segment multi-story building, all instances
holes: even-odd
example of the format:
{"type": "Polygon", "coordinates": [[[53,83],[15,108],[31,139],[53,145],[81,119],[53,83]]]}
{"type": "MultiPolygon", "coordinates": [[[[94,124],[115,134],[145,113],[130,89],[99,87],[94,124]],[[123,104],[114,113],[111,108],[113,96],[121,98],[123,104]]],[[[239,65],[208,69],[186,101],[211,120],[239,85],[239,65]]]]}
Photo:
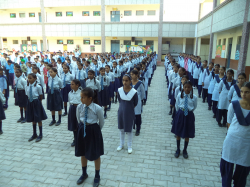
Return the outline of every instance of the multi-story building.
{"type": "Polygon", "coordinates": [[[77,47],[81,48],[82,53],[121,52],[125,52],[129,50],[139,50],[135,47],[130,47],[131,45],[148,46],[159,54],[165,54],[169,52],[177,55],[182,52],[201,56],[202,60],[208,59],[209,60],[237,70],[239,61],[239,56],[242,56],[244,63],[247,61],[246,66],[246,72],[250,71],[250,65],[249,54],[247,59],[247,53],[250,53],[250,48],[245,51],[248,45],[249,33],[244,33],[244,29],[250,20],[250,14],[247,14],[249,9],[249,5],[246,0],[137,0],[26,0],[0,0],[0,49],[5,48],[18,50],[22,50],[23,46],[29,49],[42,51],[46,50],[53,51],[63,50],[72,51],[77,47]]]}

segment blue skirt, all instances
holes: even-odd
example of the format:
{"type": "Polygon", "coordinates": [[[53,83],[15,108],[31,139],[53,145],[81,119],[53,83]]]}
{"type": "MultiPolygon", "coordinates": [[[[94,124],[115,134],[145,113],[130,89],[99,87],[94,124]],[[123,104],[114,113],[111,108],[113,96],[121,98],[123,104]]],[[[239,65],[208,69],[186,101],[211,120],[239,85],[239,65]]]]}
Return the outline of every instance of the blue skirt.
{"type": "Polygon", "coordinates": [[[62,99],[63,97],[63,102],[68,102],[68,95],[71,90],[71,88],[70,84],[66,84],[66,85],[62,90],[61,88],[62,99]]]}
{"type": "Polygon", "coordinates": [[[100,102],[101,106],[105,106],[109,105],[109,90],[107,86],[105,87],[104,85],[104,89],[99,92],[100,98],[100,102]]]}
{"type": "Polygon", "coordinates": [[[27,105],[28,98],[26,94],[25,95],[25,90],[17,90],[17,93],[15,93],[15,105],[21,107],[26,107],[27,105]]]}
{"type": "Polygon", "coordinates": [[[114,83],[110,82],[109,89],[108,87],[109,91],[109,97],[112,98],[114,97],[114,83]]]}
{"type": "Polygon", "coordinates": [[[70,106],[68,116],[68,130],[71,131],[75,131],[77,128],[78,123],[77,121],[76,114],[76,110],[77,106],[71,105],[70,106]]]}
{"type": "Polygon", "coordinates": [[[120,83],[119,78],[115,78],[114,85],[114,92],[118,92],[118,88],[120,88],[120,83]]]}
{"type": "Polygon", "coordinates": [[[2,102],[0,100],[0,121],[6,119],[5,112],[4,111],[2,102]]]}
{"type": "Polygon", "coordinates": [[[49,88],[47,98],[47,109],[51,111],[61,111],[63,108],[63,103],[62,96],[60,90],[54,90],[54,92],[55,93],[51,94],[51,90],[49,88]]]}
{"type": "Polygon", "coordinates": [[[84,80],[80,80],[80,84],[83,90],[86,86],[86,81],[84,80]]]}
{"type": "Polygon", "coordinates": [[[170,104],[173,106],[175,106],[176,100],[174,96],[175,96],[175,89],[172,94],[170,100],[171,98],[170,104]]]}
{"type": "Polygon", "coordinates": [[[191,111],[189,111],[187,116],[184,115],[184,111],[180,109],[176,112],[175,116],[171,132],[178,136],[182,138],[194,138],[195,136],[195,117],[193,112],[191,111]]]}
{"type": "Polygon", "coordinates": [[[27,111],[26,117],[26,121],[29,122],[35,122],[37,123],[47,119],[47,115],[46,114],[43,106],[40,100],[38,99],[36,99],[31,102],[28,99],[27,104],[27,108],[26,113],[27,111]]]}
{"type": "Polygon", "coordinates": [[[102,155],[104,155],[104,149],[102,133],[100,127],[97,123],[95,124],[90,125],[86,125],[86,131],[85,129],[86,135],[84,138],[84,124],[81,122],[78,126],[78,128],[75,145],[75,156],[79,157],[81,156],[85,156],[87,160],[92,161],[96,160],[97,159],[102,155]]]}

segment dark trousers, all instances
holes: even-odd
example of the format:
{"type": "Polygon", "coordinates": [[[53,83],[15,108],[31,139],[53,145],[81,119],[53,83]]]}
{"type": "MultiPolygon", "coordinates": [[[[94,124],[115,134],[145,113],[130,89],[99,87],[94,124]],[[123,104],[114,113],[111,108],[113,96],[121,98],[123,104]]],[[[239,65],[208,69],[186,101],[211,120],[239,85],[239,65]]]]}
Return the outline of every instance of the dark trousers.
{"type": "Polygon", "coordinates": [[[198,90],[198,79],[193,79],[193,86],[197,88],[198,90]]]}
{"type": "Polygon", "coordinates": [[[218,101],[211,101],[213,102],[212,106],[213,104],[212,109],[215,116],[217,113],[217,107],[218,101]]]}
{"type": "Polygon", "coordinates": [[[208,94],[207,97],[208,106],[211,107],[212,107],[212,94],[208,94]]]}
{"type": "Polygon", "coordinates": [[[142,100],[147,101],[148,91],[145,91],[146,95],[145,93],[146,96],[145,99],[142,100]]]}
{"type": "Polygon", "coordinates": [[[223,116],[223,124],[226,124],[227,122],[227,110],[225,109],[217,109],[216,119],[218,123],[222,123],[221,122],[223,116]]]}
{"type": "Polygon", "coordinates": [[[245,187],[246,185],[247,176],[248,176],[250,171],[250,167],[246,167],[239,165],[236,164],[235,172],[234,169],[234,164],[226,161],[225,160],[221,158],[220,166],[220,170],[222,179],[222,187],[231,187],[231,183],[233,179],[234,187],[245,187]]]}
{"type": "Polygon", "coordinates": [[[203,87],[202,91],[203,89],[202,94],[203,101],[205,101],[206,97],[207,99],[208,93],[208,89],[204,89],[203,87]]]}
{"type": "Polygon", "coordinates": [[[9,73],[9,78],[8,79],[10,83],[10,84],[12,87],[13,90],[14,88],[14,73],[9,73]]]}
{"type": "Polygon", "coordinates": [[[148,85],[149,87],[151,83],[151,79],[153,78],[149,78],[148,85]]]}
{"type": "Polygon", "coordinates": [[[201,96],[202,92],[202,85],[198,85],[198,95],[201,96]]]}
{"type": "Polygon", "coordinates": [[[134,130],[136,125],[136,132],[140,132],[142,120],[141,119],[141,114],[139,115],[135,115],[134,125],[133,129],[134,127],[134,130]]]}

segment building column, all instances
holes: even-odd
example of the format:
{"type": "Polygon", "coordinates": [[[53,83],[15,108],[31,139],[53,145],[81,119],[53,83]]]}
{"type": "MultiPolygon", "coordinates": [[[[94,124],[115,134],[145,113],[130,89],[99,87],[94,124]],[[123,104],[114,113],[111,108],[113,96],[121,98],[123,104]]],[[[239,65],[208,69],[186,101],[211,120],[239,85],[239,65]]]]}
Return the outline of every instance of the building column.
{"type": "Polygon", "coordinates": [[[164,1],[162,0],[160,0],[160,7],[159,18],[158,33],[158,57],[157,62],[161,62],[162,50],[162,38],[163,22],[163,11],[164,1]]]}
{"type": "Polygon", "coordinates": [[[186,49],[186,38],[183,38],[183,46],[182,53],[185,53],[186,49]]]}
{"type": "Polygon", "coordinates": [[[201,49],[200,51],[201,47],[201,38],[199,36],[198,40],[197,49],[197,56],[200,56],[200,53],[201,49]]]}
{"type": "Polygon", "coordinates": [[[217,39],[217,33],[214,33],[213,38],[213,45],[212,56],[212,60],[214,58],[215,60],[216,53],[217,39]]]}
{"type": "Polygon", "coordinates": [[[102,53],[106,52],[106,45],[105,30],[105,0],[101,0],[101,39],[102,53]]]}
{"type": "Polygon", "coordinates": [[[240,56],[238,64],[238,69],[237,74],[244,72],[245,72],[245,70],[247,54],[249,39],[249,35],[250,23],[247,22],[248,18],[249,8],[250,0],[247,0],[246,2],[244,18],[243,25],[242,36],[240,50],[240,56]]]}
{"type": "Polygon", "coordinates": [[[47,40],[45,30],[45,13],[44,4],[44,0],[40,0],[41,15],[42,23],[41,21],[42,31],[43,46],[43,50],[46,51],[47,51],[47,40]]]}
{"type": "Polygon", "coordinates": [[[196,37],[195,40],[194,45],[194,49],[193,53],[196,57],[197,56],[198,44],[199,37],[196,37]]]}

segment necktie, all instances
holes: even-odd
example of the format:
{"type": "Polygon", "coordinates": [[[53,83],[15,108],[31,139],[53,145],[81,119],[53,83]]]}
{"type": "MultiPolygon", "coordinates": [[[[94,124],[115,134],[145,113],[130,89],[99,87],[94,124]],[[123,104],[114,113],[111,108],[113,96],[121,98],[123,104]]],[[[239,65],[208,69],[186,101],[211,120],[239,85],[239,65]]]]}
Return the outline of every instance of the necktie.
{"type": "Polygon", "coordinates": [[[17,90],[18,82],[20,80],[17,80],[15,91],[17,94],[17,90]]]}
{"type": "Polygon", "coordinates": [[[95,76],[97,76],[97,68],[95,64],[95,76]]]}
{"type": "Polygon", "coordinates": [[[184,115],[187,116],[188,114],[188,95],[185,96],[184,109],[184,115]]]}
{"type": "Polygon", "coordinates": [[[80,82],[80,71],[79,69],[79,73],[78,78],[80,82]]]}
{"type": "Polygon", "coordinates": [[[101,80],[101,89],[103,90],[104,89],[104,85],[102,84],[104,83],[103,80],[104,82],[103,77],[102,75],[101,80]]]}
{"type": "Polygon", "coordinates": [[[86,128],[87,120],[88,108],[90,107],[86,106],[85,108],[85,112],[84,125],[84,138],[86,135],[86,128]]]}
{"type": "Polygon", "coordinates": [[[54,82],[54,79],[52,79],[51,88],[51,94],[55,93],[54,92],[54,88],[53,86],[54,82]]]}
{"type": "Polygon", "coordinates": [[[30,98],[29,99],[31,103],[33,101],[32,88],[32,86],[30,86],[30,94],[29,92],[30,98]]]}
{"type": "Polygon", "coordinates": [[[177,72],[175,75],[175,79],[177,76],[177,72]]]}
{"type": "Polygon", "coordinates": [[[66,80],[65,82],[66,78],[66,73],[64,77],[64,83],[63,81],[64,88],[66,85],[66,80]]]}

